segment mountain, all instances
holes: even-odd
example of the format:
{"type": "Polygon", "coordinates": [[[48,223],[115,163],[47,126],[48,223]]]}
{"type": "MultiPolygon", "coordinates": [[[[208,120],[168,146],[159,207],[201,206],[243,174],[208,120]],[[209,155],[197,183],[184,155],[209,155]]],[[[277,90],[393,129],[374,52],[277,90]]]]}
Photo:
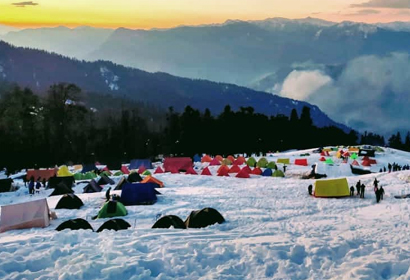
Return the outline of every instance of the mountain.
{"type": "Polygon", "coordinates": [[[374,24],[377,26],[382,28],[391,30],[396,31],[401,31],[410,32],[410,22],[391,22],[387,23],[380,23],[374,24]]]}
{"type": "Polygon", "coordinates": [[[85,91],[104,94],[108,93],[117,96],[121,96],[153,104],[163,108],[174,107],[177,111],[181,111],[188,105],[201,110],[209,108],[214,115],[221,112],[228,103],[234,111],[242,107],[252,106],[256,112],[272,115],[283,114],[289,116],[292,109],[296,108],[300,115],[303,106],[310,106],[312,119],[317,126],[323,126],[336,125],[348,131],[347,127],[336,123],[332,120],[317,107],[304,102],[294,100],[230,84],[176,77],[165,73],[151,73],[136,69],[129,68],[105,61],[89,62],[74,60],[59,55],[31,49],[17,48],[0,41],[0,79],[10,82],[15,82],[23,86],[27,86],[38,92],[45,92],[51,84],[61,82],[75,83],[85,91]]]}
{"type": "Polygon", "coordinates": [[[94,51],[97,48],[109,37],[114,30],[110,29],[96,28],[85,26],[83,26],[72,29],[61,26],[60,27],[50,28],[26,29],[18,31],[12,31],[0,37],[0,39],[16,46],[27,47],[45,50],[58,53],[67,56],[79,59],[86,58],[90,52],[94,51]]]}
{"type": "Polygon", "coordinates": [[[15,31],[19,31],[20,29],[18,28],[6,25],[4,25],[0,24],[0,36],[5,35],[10,32],[15,31]]]}

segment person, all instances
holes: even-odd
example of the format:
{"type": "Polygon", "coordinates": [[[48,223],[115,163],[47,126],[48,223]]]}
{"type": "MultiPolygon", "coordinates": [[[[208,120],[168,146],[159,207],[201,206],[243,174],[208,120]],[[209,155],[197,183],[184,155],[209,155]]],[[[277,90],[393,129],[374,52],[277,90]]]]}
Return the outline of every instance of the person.
{"type": "Polygon", "coordinates": [[[386,167],[384,165],[383,170],[383,172],[386,172],[386,167]]]}
{"type": "Polygon", "coordinates": [[[109,188],[106,192],[105,197],[106,195],[106,201],[109,201],[111,197],[110,195],[111,187],[109,187],[109,188]]]}
{"type": "Polygon", "coordinates": [[[283,167],[283,172],[286,173],[286,170],[287,166],[285,164],[283,167]]]}
{"type": "Polygon", "coordinates": [[[36,182],[35,189],[35,193],[40,193],[41,185],[40,178],[38,178],[36,182]]]}
{"type": "Polygon", "coordinates": [[[381,185],[379,191],[380,195],[380,199],[383,200],[383,198],[384,192],[385,192],[383,187],[381,185]]]}
{"type": "Polygon", "coordinates": [[[379,190],[377,186],[375,186],[374,189],[375,194],[376,198],[376,202],[379,203],[380,199],[380,194],[379,190]]]}
{"type": "Polygon", "coordinates": [[[308,186],[308,191],[309,195],[312,195],[312,192],[313,186],[311,185],[308,186]]]}
{"type": "Polygon", "coordinates": [[[354,188],[352,185],[350,188],[350,196],[354,196],[354,188]]]}
{"type": "Polygon", "coordinates": [[[29,193],[30,195],[34,194],[34,184],[35,186],[34,180],[34,176],[31,176],[30,179],[28,187],[29,189],[29,193]]]}
{"type": "Polygon", "coordinates": [[[361,187],[361,183],[360,180],[359,180],[356,185],[357,195],[360,195],[361,191],[360,192],[361,187]]]}
{"type": "Polygon", "coordinates": [[[391,173],[392,167],[393,166],[389,163],[388,162],[388,167],[389,173],[391,173]]]}
{"type": "Polygon", "coordinates": [[[44,177],[42,183],[43,184],[43,188],[46,189],[46,180],[44,177]]]}
{"type": "Polygon", "coordinates": [[[379,180],[378,182],[377,178],[375,178],[373,183],[374,187],[378,187],[378,186],[379,180]]]}
{"type": "Polygon", "coordinates": [[[363,184],[361,184],[360,189],[360,198],[364,198],[365,189],[365,185],[363,184]]]}

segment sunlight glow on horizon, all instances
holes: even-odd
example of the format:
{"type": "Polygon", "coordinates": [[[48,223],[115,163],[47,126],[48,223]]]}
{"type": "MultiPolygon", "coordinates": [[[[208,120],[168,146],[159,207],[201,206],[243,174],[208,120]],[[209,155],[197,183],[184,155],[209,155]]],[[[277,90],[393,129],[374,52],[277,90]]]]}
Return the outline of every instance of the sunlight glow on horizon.
{"type": "Polygon", "coordinates": [[[311,17],[338,22],[347,20],[371,23],[377,22],[410,21],[410,9],[370,8],[354,7],[350,5],[364,3],[370,0],[287,0],[285,4],[280,0],[186,0],[119,0],[115,1],[101,0],[90,0],[84,1],[78,0],[66,1],[44,0],[33,1],[35,5],[28,5],[24,7],[20,7],[11,4],[19,1],[10,1],[0,0],[0,23],[23,28],[66,26],[71,28],[84,25],[98,27],[115,28],[122,27],[134,29],[167,28],[183,25],[196,25],[218,23],[222,23],[229,19],[250,20],[260,20],[275,17],[281,17],[293,19],[311,17]]]}

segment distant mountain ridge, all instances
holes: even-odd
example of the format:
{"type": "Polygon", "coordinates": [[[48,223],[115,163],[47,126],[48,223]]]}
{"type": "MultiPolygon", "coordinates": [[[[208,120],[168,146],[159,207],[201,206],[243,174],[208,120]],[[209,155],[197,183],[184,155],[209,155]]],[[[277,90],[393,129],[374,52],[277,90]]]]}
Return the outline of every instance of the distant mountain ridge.
{"type": "Polygon", "coordinates": [[[89,62],[74,60],[58,55],[36,50],[15,47],[0,41],[0,79],[11,82],[15,82],[23,86],[27,86],[38,92],[45,92],[51,84],[61,82],[75,83],[84,90],[89,92],[122,96],[136,100],[154,104],[165,109],[172,106],[178,111],[182,111],[187,105],[202,110],[209,108],[213,114],[219,114],[228,103],[235,110],[241,107],[252,106],[257,112],[269,115],[283,114],[289,116],[292,109],[297,109],[299,115],[304,105],[310,107],[313,121],[319,127],[334,125],[347,131],[351,130],[345,126],[334,122],[316,106],[306,103],[269,94],[230,84],[212,82],[204,80],[195,80],[177,77],[164,73],[150,73],[136,69],[129,68],[105,61],[89,62]]]}

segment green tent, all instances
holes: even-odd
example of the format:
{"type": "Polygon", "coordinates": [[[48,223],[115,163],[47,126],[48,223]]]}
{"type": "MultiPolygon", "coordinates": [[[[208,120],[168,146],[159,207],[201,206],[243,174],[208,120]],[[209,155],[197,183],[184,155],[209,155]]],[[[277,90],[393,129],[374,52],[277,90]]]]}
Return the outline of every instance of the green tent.
{"type": "Polygon", "coordinates": [[[268,160],[265,158],[263,157],[259,159],[257,163],[257,166],[261,168],[266,168],[266,167],[268,164],[268,160]]]}
{"type": "Polygon", "coordinates": [[[279,170],[275,170],[272,175],[274,177],[285,177],[284,173],[282,172],[284,171],[282,171],[278,169],[279,170]]]}
{"type": "Polygon", "coordinates": [[[330,158],[326,159],[325,163],[328,164],[334,164],[333,160],[331,159],[333,158],[330,158]]]}
{"type": "Polygon", "coordinates": [[[143,175],[151,175],[151,172],[149,170],[145,170],[142,174],[143,175]]]}
{"type": "Polygon", "coordinates": [[[378,146],[374,147],[374,149],[378,152],[384,152],[384,149],[378,146]]]}
{"type": "Polygon", "coordinates": [[[97,178],[97,175],[93,172],[88,172],[84,174],[83,175],[83,180],[88,180],[92,179],[97,178]]]}
{"type": "Polygon", "coordinates": [[[127,211],[125,207],[121,202],[115,201],[107,201],[100,210],[98,214],[97,218],[110,218],[120,216],[125,216],[127,215],[127,211]]]}
{"type": "Polygon", "coordinates": [[[116,174],[115,172],[113,176],[121,176],[124,174],[120,171],[117,171],[116,174]]]}
{"type": "Polygon", "coordinates": [[[332,147],[332,149],[331,147],[332,151],[336,151],[340,150],[336,147],[332,147]]]}
{"type": "Polygon", "coordinates": [[[247,160],[246,164],[251,167],[254,167],[256,163],[256,160],[252,157],[251,157],[247,160]]]}
{"type": "Polygon", "coordinates": [[[276,163],[273,161],[272,161],[268,163],[266,167],[266,168],[275,169],[277,168],[276,163]]]}
{"type": "Polygon", "coordinates": [[[356,153],[352,153],[350,157],[350,158],[354,160],[358,158],[357,154],[356,153]]]}
{"type": "Polygon", "coordinates": [[[80,173],[75,173],[74,175],[74,179],[77,180],[84,180],[82,179],[83,177],[82,173],[78,172],[80,173]]]}
{"type": "Polygon", "coordinates": [[[232,163],[229,159],[225,158],[227,159],[223,159],[221,163],[221,165],[232,165],[232,163]]]}
{"type": "Polygon", "coordinates": [[[105,175],[108,177],[111,176],[111,173],[107,171],[104,171],[100,173],[100,176],[105,175]]]}

